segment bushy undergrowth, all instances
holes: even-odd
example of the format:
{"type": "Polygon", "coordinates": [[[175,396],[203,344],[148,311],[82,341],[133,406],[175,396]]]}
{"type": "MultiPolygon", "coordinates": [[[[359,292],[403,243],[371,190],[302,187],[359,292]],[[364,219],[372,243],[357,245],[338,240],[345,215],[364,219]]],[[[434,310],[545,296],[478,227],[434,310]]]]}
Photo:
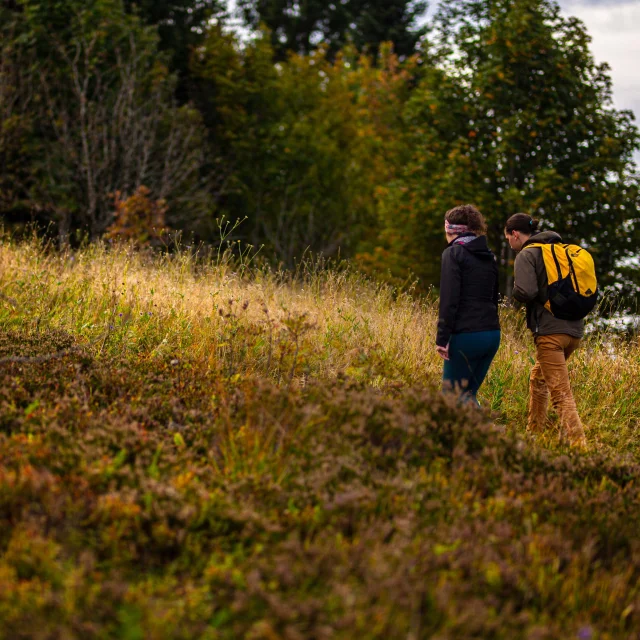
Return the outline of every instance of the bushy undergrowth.
{"type": "Polygon", "coordinates": [[[522,433],[530,352],[519,315],[504,310],[504,344],[482,400],[494,413],[462,410],[436,390],[440,365],[432,351],[434,306],[376,288],[345,273],[308,273],[294,283],[266,272],[199,267],[186,257],[145,263],[139,255],[95,248],[72,255],[48,255],[36,246],[4,244],[0,254],[0,638],[158,638],[637,638],[640,631],[640,501],[637,425],[638,345],[602,336],[591,338],[571,367],[578,402],[589,426],[590,451],[583,455],[566,450],[554,436],[532,443],[522,433]]]}

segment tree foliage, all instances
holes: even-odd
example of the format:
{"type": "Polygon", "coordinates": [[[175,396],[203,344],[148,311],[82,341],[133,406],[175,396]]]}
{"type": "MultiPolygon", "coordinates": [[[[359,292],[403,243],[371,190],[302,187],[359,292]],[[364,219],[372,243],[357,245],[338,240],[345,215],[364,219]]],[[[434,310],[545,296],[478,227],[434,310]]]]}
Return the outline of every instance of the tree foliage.
{"type": "MultiPolygon", "coordinates": [[[[638,181],[631,157],[638,144],[638,132],[630,112],[613,110],[607,65],[596,65],[589,50],[589,38],[581,21],[561,16],[557,3],[544,0],[463,0],[443,5],[436,19],[440,45],[434,49],[434,64],[426,70],[405,111],[407,142],[413,156],[390,194],[394,214],[387,224],[398,231],[395,252],[417,265],[442,244],[441,220],[446,209],[461,202],[476,202],[488,218],[493,246],[506,254],[502,231],[506,218],[522,210],[541,217],[548,228],[555,229],[571,241],[586,243],[595,253],[600,273],[611,282],[620,260],[636,250],[633,233],[638,203],[638,181]]],[[[437,264],[426,259],[419,272],[427,282],[436,280],[437,264]]]]}
{"type": "Polygon", "coordinates": [[[353,50],[340,54],[332,63],[323,48],[309,56],[291,55],[286,64],[272,65],[273,52],[267,36],[260,38],[240,51],[232,37],[214,29],[194,65],[202,92],[199,106],[215,139],[214,146],[224,151],[225,166],[232,168],[220,209],[233,219],[239,211],[248,218],[245,237],[254,244],[267,244],[267,252],[290,267],[307,248],[330,256],[340,249],[351,255],[376,221],[375,186],[385,175],[392,152],[394,120],[401,111],[398,96],[406,91],[411,76],[387,46],[376,66],[353,50]]]}
{"type": "Polygon", "coordinates": [[[423,1],[399,0],[379,0],[375,2],[360,0],[347,0],[326,3],[321,0],[310,0],[302,3],[295,0],[239,0],[239,5],[248,24],[255,28],[265,24],[272,34],[272,45],[282,58],[287,51],[308,55],[321,43],[332,55],[347,44],[352,44],[359,50],[366,48],[371,52],[377,52],[382,42],[392,41],[398,55],[408,56],[415,52],[416,46],[426,29],[417,25],[420,18],[426,13],[427,3],[423,1]]]}
{"type": "Polygon", "coordinates": [[[17,88],[29,80],[34,93],[30,114],[35,117],[32,145],[36,148],[32,169],[37,176],[30,186],[31,205],[51,211],[63,241],[73,229],[82,228],[94,238],[104,232],[112,218],[111,197],[117,191],[132,193],[141,185],[147,185],[158,198],[180,203],[195,216],[199,201],[200,169],[203,154],[201,118],[189,105],[177,109],[173,102],[174,78],[157,48],[157,38],[153,29],[143,27],[137,17],[126,14],[117,0],[102,0],[87,8],[81,2],[43,3],[38,0],[24,0],[20,38],[14,38],[15,47],[33,62],[29,68],[18,73],[17,88]]]}
{"type": "Polygon", "coordinates": [[[194,49],[201,45],[210,21],[224,14],[224,4],[219,0],[123,0],[126,10],[140,17],[144,24],[158,28],[160,50],[170,52],[172,69],[179,75],[178,92],[182,102],[188,100],[189,61],[194,49]]]}
{"type": "Polygon", "coordinates": [[[31,152],[30,141],[34,125],[34,84],[33,75],[29,70],[31,63],[28,52],[18,45],[17,39],[21,26],[21,16],[13,9],[0,4],[0,211],[10,219],[28,207],[28,194],[32,181],[32,165],[35,159],[31,152]]]}
{"type": "Polygon", "coordinates": [[[167,203],[163,200],[150,200],[150,190],[141,185],[134,194],[124,199],[119,191],[114,194],[114,219],[111,225],[106,229],[105,238],[109,240],[115,239],[133,241],[137,246],[148,247],[167,243],[169,230],[166,224],[167,203]]]}

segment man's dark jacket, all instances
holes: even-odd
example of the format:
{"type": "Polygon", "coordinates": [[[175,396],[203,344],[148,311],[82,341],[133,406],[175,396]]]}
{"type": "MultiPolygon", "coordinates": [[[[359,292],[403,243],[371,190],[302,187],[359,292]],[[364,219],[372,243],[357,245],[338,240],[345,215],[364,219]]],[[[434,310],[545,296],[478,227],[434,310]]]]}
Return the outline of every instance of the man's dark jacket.
{"type": "Polygon", "coordinates": [[[498,298],[499,292],[498,269],[496,258],[488,247],[486,236],[479,236],[464,244],[458,242],[472,234],[463,234],[451,243],[442,254],[442,261],[439,317],[436,344],[443,347],[447,345],[452,333],[465,333],[496,330],[500,329],[498,313],[498,298]]]}

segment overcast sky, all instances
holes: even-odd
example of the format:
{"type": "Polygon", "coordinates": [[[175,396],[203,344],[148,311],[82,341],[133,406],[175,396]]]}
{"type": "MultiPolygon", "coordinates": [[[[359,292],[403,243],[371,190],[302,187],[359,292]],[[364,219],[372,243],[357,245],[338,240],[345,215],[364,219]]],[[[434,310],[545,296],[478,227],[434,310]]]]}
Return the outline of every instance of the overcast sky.
{"type": "Polygon", "coordinates": [[[640,74],[638,68],[640,64],[640,0],[560,0],[560,4],[566,14],[578,16],[585,24],[592,39],[591,48],[597,62],[607,62],[611,67],[611,75],[613,82],[614,101],[617,108],[632,109],[638,118],[640,114],[640,74]]]}

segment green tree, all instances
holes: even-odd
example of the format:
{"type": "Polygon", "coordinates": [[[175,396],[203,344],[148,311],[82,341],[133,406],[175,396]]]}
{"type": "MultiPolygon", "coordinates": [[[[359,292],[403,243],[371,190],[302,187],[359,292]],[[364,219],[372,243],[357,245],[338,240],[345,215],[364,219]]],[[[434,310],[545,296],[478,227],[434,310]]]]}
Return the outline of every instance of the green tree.
{"type": "Polygon", "coordinates": [[[442,248],[442,217],[447,208],[463,202],[475,202],[489,221],[491,245],[508,261],[502,231],[506,218],[520,210],[542,217],[547,228],[554,228],[570,241],[584,243],[593,250],[604,282],[615,282],[622,261],[637,250],[638,178],[632,156],[639,139],[632,112],[613,110],[608,66],[595,64],[589,49],[589,36],[580,20],[563,17],[556,2],[549,0],[459,0],[442,6],[436,19],[439,46],[433,50],[435,67],[428,67],[406,109],[407,141],[413,155],[401,178],[391,186],[386,227],[398,230],[394,252],[413,262],[426,283],[437,282],[438,264],[435,258],[442,248]]]}
{"type": "Polygon", "coordinates": [[[248,24],[256,28],[262,23],[272,32],[272,44],[281,59],[288,50],[301,54],[308,54],[321,44],[328,47],[329,55],[333,55],[350,41],[360,52],[366,48],[371,53],[377,52],[381,43],[389,41],[393,42],[395,50],[400,56],[408,56],[414,53],[418,42],[425,32],[425,27],[419,27],[417,22],[426,11],[427,3],[421,0],[386,0],[374,2],[362,0],[346,0],[327,3],[321,0],[309,0],[305,3],[294,0],[239,0],[239,5],[248,24]]]}
{"type": "Polygon", "coordinates": [[[189,62],[192,51],[202,43],[210,21],[214,19],[223,19],[224,11],[223,3],[218,0],[123,0],[126,10],[139,16],[145,24],[156,27],[160,38],[159,47],[161,51],[167,51],[171,54],[170,66],[172,71],[177,72],[179,78],[178,87],[178,96],[181,102],[187,101],[189,93],[189,62]]]}
{"type": "Polygon", "coordinates": [[[34,126],[34,120],[32,107],[34,94],[34,79],[30,70],[32,61],[26,51],[18,44],[17,39],[22,27],[22,17],[15,6],[10,7],[5,2],[0,8],[0,215],[9,222],[27,221],[31,213],[28,201],[28,193],[32,183],[32,164],[34,159],[30,142],[34,126]]]}
{"type": "Polygon", "coordinates": [[[167,68],[166,59],[158,53],[155,29],[141,25],[139,18],[125,13],[120,0],[102,0],[89,4],[73,0],[62,2],[42,2],[38,0],[22,0],[22,28],[13,37],[14,46],[29,56],[30,66],[21,70],[22,75],[33,79],[33,98],[29,109],[34,122],[30,145],[33,150],[32,179],[29,195],[32,206],[49,210],[64,242],[72,230],[82,228],[95,238],[104,231],[113,219],[113,193],[132,194],[141,184],[150,188],[154,198],[167,200],[170,210],[190,221],[210,211],[200,171],[204,154],[204,132],[199,114],[191,106],[175,107],[173,97],[175,79],[167,68]]]}
{"type": "Polygon", "coordinates": [[[274,64],[272,48],[267,34],[240,48],[232,37],[217,27],[211,29],[207,42],[194,59],[194,77],[198,78],[201,93],[198,104],[212,136],[212,146],[221,151],[222,163],[228,170],[224,196],[220,199],[219,208],[231,219],[249,217],[242,227],[246,239],[255,245],[267,244],[265,253],[291,267],[307,248],[330,256],[340,249],[343,255],[354,255],[376,223],[377,186],[386,179],[394,148],[393,121],[401,115],[400,97],[406,90],[411,76],[401,69],[396,56],[386,47],[376,65],[352,51],[340,55],[332,63],[322,48],[309,56],[291,55],[286,62],[274,64]]]}

